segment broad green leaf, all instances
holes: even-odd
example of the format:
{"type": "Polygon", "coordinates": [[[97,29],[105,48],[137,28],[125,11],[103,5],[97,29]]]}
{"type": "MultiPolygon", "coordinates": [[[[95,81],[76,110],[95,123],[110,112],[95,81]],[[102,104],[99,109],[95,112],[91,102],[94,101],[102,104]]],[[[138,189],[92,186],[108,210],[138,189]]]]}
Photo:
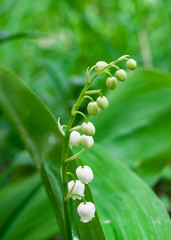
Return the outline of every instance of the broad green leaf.
{"type": "Polygon", "coordinates": [[[12,185],[9,187],[3,189],[0,193],[0,200],[1,198],[0,205],[0,210],[1,214],[0,223],[0,235],[2,236],[4,232],[5,232],[12,221],[13,220],[12,217],[13,216],[15,217],[16,214],[19,210],[23,203],[24,202],[29,201],[29,200],[32,196],[40,187],[40,181],[38,181],[38,176],[34,176],[34,177],[28,179],[24,181],[24,184],[21,184],[15,185],[15,187],[12,185]]]}
{"type": "Polygon", "coordinates": [[[4,188],[0,194],[0,207],[1,217],[0,221],[1,231],[1,239],[4,240],[22,239],[23,240],[37,240],[46,239],[49,237],[56,235],[59,230],[56,221],[54,213],[41,182],[40,176],[36,175],[29,178],[19,182],[15,184],[12,184],[4,188]]]}
{"type": "Polygon", "coordinates": [[[171,223],[166,211],[160,201],[156,196],[144,182],[130,170],[128,168],[125,164],[117,160],[101,146],[95,143],[95,146],[91,149],[82,153],[82,159],[84,163],[92,168],[94,174],[94,178],[90,185],[102,225],[107,239],[120,240],[171,240],[171,223]]]}
{"type": "MultiPolygon", "coordinates": [[[[14,125],[24,141],[36,164],[38,169],[40,169],[41,175],[49,197],[53,205],[60,229],[61,232],[64,233],[63,202],[62,204],[62,191],[60,167],[61,143],[61,136],[57,127],[57,123],[43,103],[11,72],[2,68],[0,70],[0,106],[14,125]]],[[[105,237],[97,214],[95,220],[89,226],[85,224],[83,224],[79,228],[80,221],[73,222],[73,227],[77,231],[73,230],[75,236],[80,236],[80,240],[87,240],[89,237],[104,240],[105,237]],[[76,232],[81,229],[83,232],[76,232]],[[92,232],[92,228],[97,231],[92,232]]],[[[72,214],[76,215],[76,206],[74,206],[72,214]]],[[[90,189],[88,195],[91,199],[90,189]]]]}
{"type": "Polygon", "coordinates": [[[171,161],[171,143],[170,139],[171,133],[171,127],[170,123],[171,115],[171,76],[156,71],[148,70],[137,70],[128,74],[128,79],[123,83],[119,84],[116,90],[112,91],[108,94],[109,106],[106,110],[101,112],[97,117],[92,119],[96,129],[95,140],[100,143],[112,153],[117,159],[121,160],[127,164],[137,172],[142,177],[149,182],[153,181],[158,173],[171,161]]]}

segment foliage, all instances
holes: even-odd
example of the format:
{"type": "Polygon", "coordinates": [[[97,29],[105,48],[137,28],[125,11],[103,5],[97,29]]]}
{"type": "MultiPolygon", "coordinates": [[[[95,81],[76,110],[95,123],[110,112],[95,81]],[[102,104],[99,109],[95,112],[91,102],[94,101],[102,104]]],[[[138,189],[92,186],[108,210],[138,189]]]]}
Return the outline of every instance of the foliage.
{"type": "MultiPolygon", "coordinates": [[[[91,164],[95,163],[93,170],[99,180],[95,182],[93,189],[94,189],[94,195],[101,220],[104,225],[104,229],[107,239],[112,238],[120,239],[131,234],[132,239],[136,239],[137,235],[143,239],[147,239],[151,235],[156,235],[160,239],[166,239],[170,234],[170,222],[161,204],[154,194],[152,194],[146,185],[134,175],[123,165],[114,159],[103,150],[103,147],[96,147],[89,153],[83,153],[83,159],[91,164]],[[133,221],[127,229],[127,220],[130,224],[130,217],[133,221]],[[125,222],[119,222],[120,216],[122,215],[125,222]],[[135,232],[135,222],[140,225],[135,232]],[[125,202],[130,202],[127,208],[125,202]],[[106,173],[108,177],[104,179],[106,173]],[[135,210],[136,215],[132,215],[135,210]],[[112,206],[115,208],[111,211],[112,206]],[[106,165],[104,173],[104,165],[106,165]]],[[[32,155],[41,174],[48,194],[54,207],[61,231],[64,225],[63,221],[62,204],[61,198],[62,196],[61,188],[60,165],[60,135],[58,131],[57,125],[47,109],[33,93],[22,84],[22,82],[11,73],[4,69],[1,69],[0,81],[1,89],[1,93],[0,98],[1,106],[18,130],[25,142],[28,149],[32,155]]],[[[74,203],[72,204],[73,223],[75,231],[75,235],[82,239],[87,239],[88,235],[98,239],[106,239],[100,231],[101,228],[97,214],[95,220],[86,225],[80,223],[76,216],[76,207],[74,203]]],[[[88,200],[92,199],[90,191],[87,186],[88,200]]]]}
{"type": "MultiPolygon", "coordinates": [[[[0,11],[0,53],[1,65],[11,69],[20,76],[22,81],[7,69],[0,68],[0,181],[0,210],[1,214],[0,225],[0,235],[2,240],[19,239],[23,240],[62,239],[63,229],[63,210],[60,170],[61,142],[61,136],[58,130],[56,119],[61,116],[62,121],[67,123],[71,108],[85,82],[85,69],[100,60],[110,61],[126,53],[131,55],[138,63],[138,70],[129,74],[126,82],[110,93],[105,92],[109,101],[109,108],[95,117],[89,118],[96,127],[95,145],[91,150],[83,152],[81,157],[93,170],[95,178],[86,191],[89,200],[94,201],[97,209],[96,218],[86,225],[80,222],[76,213],[77,203],[71,202],[73,231],[75,236],[81,239],[133,239],[151,240],[155,239],[166,240],[171,240],[171,226],[166,210],[171,214],[170,175],[171,150],[170,142],[171,128],[170,124],[171,114],[170,108],[171,100],[171,78],[169,74],[170,64],[169,58],[170,2],[141,0],[115,1],[57,1],[22,1],[2,0],[0,11]]],[[[105,89],[104,78],[100,77],[93,87],[105,89]]],[[[81,106],[81,110],[86,114],[87,101],[81,106]]],[[[70,166],[72,171],[76,169],[76,165],[70,166]]],[[[79,118],[76,123],[80,123],[79,118]]]]}

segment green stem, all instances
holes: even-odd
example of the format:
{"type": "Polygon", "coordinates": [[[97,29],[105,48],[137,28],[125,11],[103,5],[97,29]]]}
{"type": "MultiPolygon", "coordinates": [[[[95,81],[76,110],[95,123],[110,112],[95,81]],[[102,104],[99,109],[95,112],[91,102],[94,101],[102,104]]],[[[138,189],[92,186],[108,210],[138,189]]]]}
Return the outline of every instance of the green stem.
{"type": "Polygon", "coordinates": [[[83,113],[79,111],[75,111],[75,114],[81,114],[79,115],[83,116],[84,120],[85,118],[86,123],[88,123],[88,120],[84,113],[83,113]]]}
{"type": "MultiPolygon", "coordinates": [[[[69,147],[70,129],[71,129],[76,116],[76,114],[71,114],[71,116],[66,129],[65,135],[63,140],[62,155],[61,161],[62,165],[62,180],[63,198],[64,215],[65,221],[65,238],[68,240],[72,240],[72,232],[70,216],[70,208],[69,201],[65,201],[65,199],[68,194],[68,182],[67,169],[67,165],[65,162],[68,156],[69,147]]],[[[79,96],[75,105],[74,106],[73,112],[79,111],[78,110],[84,96],[86,91],[87,91],[98,75],[99,72],[95,74],[89,82],[87,82],[85,86],[82,90],[79,96]]]]}
{"type": "Polygon", "coordinates": [[[94,64],[94,67],[93,65],[89,71],[89,76],[92,71],[93,70],[94,70],[96,66],[94,64]]]}
{"type": "Polygon", "coordinates": [[[82,196],[78,194],[71,194],[71,196],[77,196],[81,198],[83,201],[85,205],[86,203],[86,199],[82,196]]]}
{"type": "Polygon", "coordinates": [[[76,178],[73,173],[69,172],[67,172],[67,175],[69,175],[73,178],[74,182],[76,182],[76,178]]]}
{"type": "Polygon", "coordinates": [[[76,126],[70,129],[70,133],[72,133],[72,131],[76,131],[82,128],[80,127],[82,126],[76,126]]]}
{"type": "Polygon", "coordinates": [[[117,65],[113,65],[112,64],[111,69],[112,67],[118,70],[120,70],[120,69],[117,65]]]}
{"type": "Polygon", "coordinates": [[[103,97],[103,95],[100,91],[98,94],[102,97],[103,97]]]}
{"type": "MultiPolygon", "coordinates": [[[[67,159],[69,147],[70,129],[71,129],[76,116],[75,114],[73,115],[71,115],[65,134],[63,142],[62,153],[62,180],[63,198],[64,215],[65,221],[65,239],[70,240],[72,240],[72,232],[70,216],[70,208],[69,201],[65,201],[65,199],[68,194],[68,184],[67,169],[67,165],[65,162],[66,158],[67,159]]],[[[81,103],[85,93],[88,89],[90,87],[90,83],[87,83],[84,88],[83,88],[77,101],[74,107],[75,109],[75,111],[77,111],[81,103]]]]}
{"type": "Polygon", "coordinates": [[[86,98],[91,100],[91,102],[94,102],[94,99],[91,97],[87,95],[86,94],[83,98],[83,100],[86,99],[86,98]]]}
{"type": "Polygon", "coordinates": [[[83,162],[80,158],[76,158],[80,161],[81,165],[81,167],[84,168],[84,163],[83,162]]]}

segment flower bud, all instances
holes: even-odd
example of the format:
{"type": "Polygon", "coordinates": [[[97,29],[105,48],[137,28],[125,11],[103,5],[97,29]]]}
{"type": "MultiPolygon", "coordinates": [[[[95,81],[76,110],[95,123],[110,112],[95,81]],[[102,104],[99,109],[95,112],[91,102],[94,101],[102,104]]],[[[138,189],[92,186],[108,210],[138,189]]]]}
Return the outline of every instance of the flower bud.
{"type": "Polygon", "coordinates": [[[101,97],[102,96],[98,97],[96,101],[97,101],[97,104],[99,108],[104,110],[105,109],[108,107],[108,101],[106,97],[105,96],[101,97]]]}
{"type": "Polygon", "coordinates": [[[126,71],[122,69],[118,70],[115,72],[115,74],[116,78],[121,81],[122,81],[126,80],[127,76],[126,71]]]}
{"type": "MultiPolygon", "coordinates": [[[[68,185],[68,191],[70,192],[72,188],[73,188],[72,193],[73,194],[78,194],[82,196],[84,196],[85,185],[80,181],[79,180],[75,180],[77,181],[75,182],[73,180],[69,182],[68,185]],[[74,184],[74,182],[75,183],[75,187],[74,184]],[[74,186],[74,189],[73,187],[74,186]]],[[[72,197],[74,200],[76,199],[80,199],[78,200],[82,199],[78,196],[72,196],[72,197]]]]}
{"type": "Polygon", "coordinates": [[[70,139],[69,143],[70,147],[74,146],[78,146],[80,142],[80,137],[81,139],[80,133],[76,131],[73,131],[70,135],[70,139]]]}
{"type": "Polygon", "coordinates": [[[100,110],[99,107],[98,107],[96,102],[89,102],[89,104],[87,106],[87,112],[91,115],[92,115],[96,116],[100,110]]]}
{"type": "Polygon", "coordinates": [[[82,145],[84,147],[88,149],[94,145],[94,141],[92,136],[90,136],[82,135],[80,141],[80,142],[82,145]]]}
{"type": "Polygon", "coordinates": [[[76,174],[79,180],[84,183],[87,184],[93,180],[93,173],[90,167],[86,166],[82,167],[81,166],[76,169],[76,174]]]}
{"type": "Polygon", "coordinates": [[[131,70],[137,69],[136,68],[137,64],[135,60],[133,59],[129,59],[126,63],[127,68],[131,70]]]}
{"type": "Polygon", "coordinates": [[[94,125],[90,122],[87,123],[85,122],[81,125],[81,129],[82,133],[88,136],[93,136],[95,133],[95,129],[94,125]]]}
{"type": "Polygon", "coordinates": [[[96,63],[96,65],[95,69],[97,72],[101,70],[105,67],[109,65],[107,63],[103,61],[100,61],[96,63]]]}
{"type": "Polygon", "coordinates": [[[108,77],[106,81],[106,85],[108,89],[112,89],[112,90],[116,88],[117,84],[117,79],[114,77],[108,77]]]}
{"type": "Polygon", "coordinates": [[[95,216],[95,205],[91,202],[86,202],[86,204],[82,202],[77,208],[78,215],[80,216],[80,221],[86,223],[92,220],[95,216]]]}

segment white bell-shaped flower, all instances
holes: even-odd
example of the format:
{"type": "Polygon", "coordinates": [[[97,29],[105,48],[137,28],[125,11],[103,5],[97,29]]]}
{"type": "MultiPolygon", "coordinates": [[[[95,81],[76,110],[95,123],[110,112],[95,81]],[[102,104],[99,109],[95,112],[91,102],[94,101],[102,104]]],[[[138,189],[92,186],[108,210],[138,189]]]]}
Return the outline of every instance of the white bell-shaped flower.
{"type": "Polygon", "coordinates": [[[80,216],[80,221],[86,223],[92,220],[95,216],[95,206],[92,202],[88,202],[84,203],[82,202],[77,208],[78,215],[80,216]]]}
{"type": "Polygon", "coordinates": [[[70,135],[70,139],[69,143],[70,147],[74,146],[78,146],[79,145],[81,136],[79,132],[75,131],[73,131],[70,135]]]}
{"type": "Polygon", "coordinates": [[[76,170],[76,174],[78,178],[80,181],[85,183],[86,184],[87,184],[93,180],[93,173],[90,167],[86,166],[83,167],[79,166],[76,170]]]}
{"type": "Polygon", "coordinates": [[[101,97],[102,96],[98,97],[96,101],[97,101],[97,104],[99,108],[103,110],[107,108],[109,104],[108,105],[108,101],[106,97],[105,96],[101,97]]]}
{"type": "MultiPolygon", "coordinates": [[[[78,194],[82,196],[84,196],[85,185],[80,181],[79,180],[75,180],[77,181],[75,182],[73,180],[69,182],[68,185],[68,191],[70,192],[72,188],[73,188],[72,193],[73,194],[78,194]],[[74,182],[75,183],[75,187],[74,184],[74,182]],[[74,186],[74,189],[73,187],[74,186]]],[[[72,196],[72,197],[74,200],[77,199],[82,199],[78,196],[72,196]]]]}
{"type": "Polygon", "coordinates": [[[80,142],[82,145],[84,147],[88,149],[94,145],[94,141],[92,136],[87,136],[83,134],[81,137],[80,142]]]}
{"type": "Polygon", "coordinates": [[[95,129],[94,125],[90,122],[86,123],[85,121],[81,126],[82,133],[88,136],[93,136],[95,133],[95,129]]]}
{"type": "Polygon", "coordinates": [[[100,108],[98,107],[96,102],[89,102],[89,104],[87,106],[87,112],[91,115],[96,116],[100,110],[100,108]]]}
{"type": "Polygon", "coordinates": [[[96,64],[95,70],[97,71],[97,72],[101,70],[107,66],[109,65],[105,62],[103,61],[98,61],[96,64]]]}

